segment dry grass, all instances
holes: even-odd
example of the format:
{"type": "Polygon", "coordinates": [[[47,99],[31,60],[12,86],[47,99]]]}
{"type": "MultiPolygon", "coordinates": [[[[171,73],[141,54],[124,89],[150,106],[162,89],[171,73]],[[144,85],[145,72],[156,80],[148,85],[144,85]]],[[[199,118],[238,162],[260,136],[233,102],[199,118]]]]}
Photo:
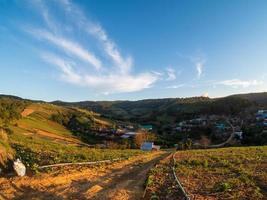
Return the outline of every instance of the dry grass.
{"type": "Polygon", "coordinates": [[[8,159],[12,159],[13,157],[13,153],[14,153],[10,146],[9,147],[8,137],[4,130],[0,128],[0,165],[3,165],[3,167],[8,159]]]}
{"type": "Polygon", "coordinates": [[[128,160],[95,166],[90,166],[70,167],[55,169],[49,172],[38,174],[33,176],[17,177],[10,179],[0,177],[0,198],[9,199],[49,199],[53,200],[70,199],[100,199],[98,200],[106,199],[112,200],[117,199],[121,200],[125,199],[141,199],[143,191],[143,184],[145,177],[145,175],[149,168],[159,159],[163,156],[163,152],[156,152],[154,153],[148,153],[129,158],[128,160]]]}

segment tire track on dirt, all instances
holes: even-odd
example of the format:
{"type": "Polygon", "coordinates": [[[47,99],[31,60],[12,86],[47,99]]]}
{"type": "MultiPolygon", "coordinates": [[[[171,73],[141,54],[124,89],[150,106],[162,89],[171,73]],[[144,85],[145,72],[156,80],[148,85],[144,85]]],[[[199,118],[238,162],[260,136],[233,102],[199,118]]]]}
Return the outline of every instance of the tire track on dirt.
{"type": "Polygon", "coordinates": [[[6,178],[0,178],[0,199],[48,199],[52,200],[65,199],[101,199],[106,200],[113,199],[111,200],[121,199],[119,200],[128,199],[141,199],[144,189],[144,185],[148,171],[160,160],[168,155],[168,153],[162,152],[155,152],[142,155],[131,158],[131,159],[119,162],[91,167],[76,167],[60,169],[59,171],[52,171],[48,173],[41,174],[30,177],[15,177],[10,179],[6,178]]]}

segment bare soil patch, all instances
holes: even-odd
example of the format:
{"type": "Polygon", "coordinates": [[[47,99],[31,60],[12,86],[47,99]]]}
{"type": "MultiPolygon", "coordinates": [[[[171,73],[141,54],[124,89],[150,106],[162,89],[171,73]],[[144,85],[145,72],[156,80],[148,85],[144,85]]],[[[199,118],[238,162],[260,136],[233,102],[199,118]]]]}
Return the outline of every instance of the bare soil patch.
{"type": "Polygon", "coordinates": [[[49,199],[53,200],[62,199],[121,199],[141,199],[144,191],[144,183],[148,172],[151,167],[166,155],[166,153],[160,152],[154,152],[156,153],[146,154],[120,162],[110,164],[91,167],[62,168],[54,169],[50,172],[37,175],[30,177],[0,178],[0,199],[49,199]]]}
{"type": "Polygon", "coordinates": [[[22,117],[26,117],[35,111],[34,109],[29,108],[25,108],[22,112],[22,114],[21,112],[22,117]]]}

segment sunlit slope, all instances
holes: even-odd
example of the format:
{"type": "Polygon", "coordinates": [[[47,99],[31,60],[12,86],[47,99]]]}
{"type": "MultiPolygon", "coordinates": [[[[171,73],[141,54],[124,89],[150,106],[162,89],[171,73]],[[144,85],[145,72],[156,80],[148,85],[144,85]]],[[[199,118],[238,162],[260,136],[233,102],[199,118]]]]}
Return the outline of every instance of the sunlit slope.
{"type": "Polygon", "coordinates": [[[21,135],[33,138],[39,138],[49,140],[54,142],[77,145],[77,144],[81,144],[81,141],[76,137],[67,129],[62,125],[55,122],[51,119],[52,114],[64,112],[68,112],[69,111],[65,108],[44,103],[34,103],[26,107],[21,114],[23,117],[10,126],[13,132],[12,137],[13,140],[16,140],[16,137],[21,138],[20,133],[21,135]]]}
{"type": "Polygon", "coordinates": [[[13,155],[22,159],[25,164],[32,169],[36,169],[37,166],[41,165],[68,162],[95,161],[100,160],[120,158],[127,158],[131,156],[140,154],[142,152],[138,150],[109,150],[89,148],[89,145],[82,140],[79,134],[75,133],[61,123],[57,122],[57,120],[61,122],[60,119],[65,117],[68,119],[78,115],[78,120],[83,121],[92,128],[109,127],[113,126],[115,122],[101,118],[99,114],[90,111],[69,107],[64,107],[48,104],[50,103],[40,103],[30,102],[21,112],[21,118],[18,119],[11,122],[8,126],[9,133],[7,135],[7,141],[4,145],[9,145],[4,148],[7,153],[8,148],[14,153],[13,155]]]}
{"type": "Polygon", "coordinates": [[[64,116],[77,115],[77,112],[80,116],[80,119],[84,121],[89,125],[93,127],[110,127],[113,123],[107,120],[103,119],[96,113],[80,109],[74,108],[68,108],[54,105],[46,103],[30,103],[21,113],[21,118],[10,125],[12,132],[12,136],[13,142],[16,141],[16,138],[24,137],[37,138],[51,141],[52,142],[74,145],[85,145],[78,136],[76,136],[61,123],[56,122],[56,120],[53,120],[53,116],[58,116],[56,115],[64,116]]]}

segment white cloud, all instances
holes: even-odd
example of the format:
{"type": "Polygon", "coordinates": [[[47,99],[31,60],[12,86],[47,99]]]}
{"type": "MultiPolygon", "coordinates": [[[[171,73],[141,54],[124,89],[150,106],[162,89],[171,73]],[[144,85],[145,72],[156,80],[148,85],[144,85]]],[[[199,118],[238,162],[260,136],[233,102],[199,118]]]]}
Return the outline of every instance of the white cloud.
{"type": "Polygon", "coordinates": [[[171,68],[167,68],[166,70],[167,72],[167,76],[168,76],[166,80],[171,81],[176,79],[176,74],[175,70],[171,68]]]}
{"type": "Polygon", "coordinates": [[[43,53],[42,56],[43,60],[56,66],[60,69],[62,73],[61,76],[62,80],[72,83],[81,85],[80,84],[82,83],[82,79],[81,75],[80,75],[74,71],[73,66],[72,68],[73,63],[67,62],[66,59],[63,59],[51,54],[47,53],[43,53]]]}
{"type": "Polygon", "coordinates": [[[183,84],[180,84],[176,85],[172,85],[165,87],[168,89],[175,89],[180,88],[186,86],[183,84]]]}
{"type": "Polygon", "coordinates": [[[152,83],[154,83],[157,79],[157,77],[150,73],[144,73],[134,76],[130,75],[126,75],[122,76],[117,74],[111,74],[103,76],[97,76],[89,75],[89,74],[84,77],[87,85],[88,86],[96,88],[105,94],[120,92],[133,92],[143,90],[143,89],[151,87],[152,83]]]}
{"type": "Polygon", "coordinates": [[[143,89],[151,87],[152,83],[153,83],[157,80],[157,76],[151,73],[144,73],[137,75],[124,75],[112,73],[104,75],[93,75],[89,73],[78,73],[74,68],[75,63],[69,62],[59,57],[49,53],[43,53],[42,56],[43,60],[56,66],[61,70],[61,76],[62,80],[78,85],[93,88],[99,92],[105,94],[115,93],[120,92],[130,92],[139,91],[143,89]]]}
{"type": "Polygon", "coordinates": [[[159,77],[162,77],[164,74],[161,72],[156,71],[152,71],[152,73],[159,77]]]}
{"type": "MultiPolygon", "coordinates": [[[[48,7],[43,6],[39,6],[42,12],[41,15],[46,23],[48,30],[32,29],[29,32],[36,37],[47,40],[52,44],[61,49],[66,55],[55,56],[53,53],[42,53],[41,57],[44,61],[57,66],[61,73],[60,75],[62,80],[77,85],[90,88],[100,93],[104,94],[130,92],[139,91],[152,86],[163,74],[152,72],[141,72],[138,74],[133,73],[133,60],[130,56],[124,57],[117,46],[114,41],[110,39],[106,31],[100,25],[89,20],[80,8],[68,0],[61,0],[59,1],[55,1],[56,3],[60,2],[61,7],[68,17],[68,21],[63,24],[57,23],[55,16],[51,18],[48,7]],[[100,43],[101,51],[104,53],[97,57],[95,52],[89,51],[82,45],[74,39],[71,40],[64,36],[66,29],[59,29],[55,30],[53,25],[56,24],[62,27],[71,26],[73,30],[80,31],[79,35],[87,36],[90,41],[100,43]],[[95,70],[84,71],[84,66],[74,64],[79,62],[80,59],[93,66],[95,70]],[[101,60],[103,54],[110,59],[107,61],[101,60]],[[81,67],[83,67],[83,72],[81,73],[81,67]]],[[[41,0],[43,4],[46,2],[41,0]]]]}
{"type": "Polygon", "coordinates": [[[252,86],[257,86],[263,84],[263,82],[262,81],[254,80],[248,80],[244,81],[246,80],[234,79],[230,79],[232,80],[226,80],[219,82],[218,83],[218,84],[228,86],[235,88],[237,88],[241,87],[246,88],[252,86]]]}
{"type": "Polygon", "coordinates": [[[205,64],[205,60],[201,59],[200,60],[196,60],[194,63],[196,68],[197,73],[197,77],[198,79],[202,76],[203,72],[204,64],[205,64]]]}
{"type": "Polygon", "coordinates": [[[202,53],[197,53],[197,56],[185,55],[179,52],[175,53],[181,58],[183,59],[190,60],[194,65],[195,69],[197,73],[197,79],[200,79],[203,74],[204,69],[204,65],[206,62],[206,56],[202,53]]]}
{"type": "Polygon", "coordinates": [[[107,55],[112,59],[116,66],[120,68],[121,73],[126,74],[124,73],[128,73],[131,69],[132,65],[132,59],[131,57],[123,58],[121,54],[117,48],[115,43],[111,40],[109,38],[105,31],[100,25],[92,24],[90,25],[88,25],[87,28],[88,32],[97,38],[101,43],[107,55]]]}
{"type": "Polygon", "coordinates": [[[115,42],[109,38],[108,34],[106,32],[99,23],[95,23],[88,19],[86,17],[82,10],[77,6],[72,3],[71,1],[67,0],[61,0],[62,5],[65,11],[69,16],[73,16],[74,20],[80,22],[76,24],[78,24],[80,28],[87,32],[90,35],[96,38],[100,43],[103,48],[103,50],[106,54],[112,61],[122,74],[126,74],[131,70],[133,63],[133,59],[129,56],[124,58],[120,52],[115,42]],[[72,15],[75,14],[74,16],[72,15]]]}
{"type": "Polygon", "coordinates": [[[59,47],[63,49],[65,52],[70,53],[83,60],[93,65],[96,69],[100,69],[102,64],[101,63],[101,62],[95,55],[84,48],[79,44],[77,43],[62,37],[58,36],[55,35],[47,31],[41,30],[32,30],[28,32],[30,32],[34,35],[38,37],[43,38],[54,44],[59,47]]]}
{"type": "Polygon", "coordinates": [[[55,32],[56,32],[58,28],[57,27],[57,23],[56,25],[54,19],[53,21],[49,12],[49,10],[45,3],[41,0],[32,0],[28,2],[31,3],[34,7],[38,9],[38,12],[42,14],[43,19],[50,29],[54,31],[55,32]]]}

